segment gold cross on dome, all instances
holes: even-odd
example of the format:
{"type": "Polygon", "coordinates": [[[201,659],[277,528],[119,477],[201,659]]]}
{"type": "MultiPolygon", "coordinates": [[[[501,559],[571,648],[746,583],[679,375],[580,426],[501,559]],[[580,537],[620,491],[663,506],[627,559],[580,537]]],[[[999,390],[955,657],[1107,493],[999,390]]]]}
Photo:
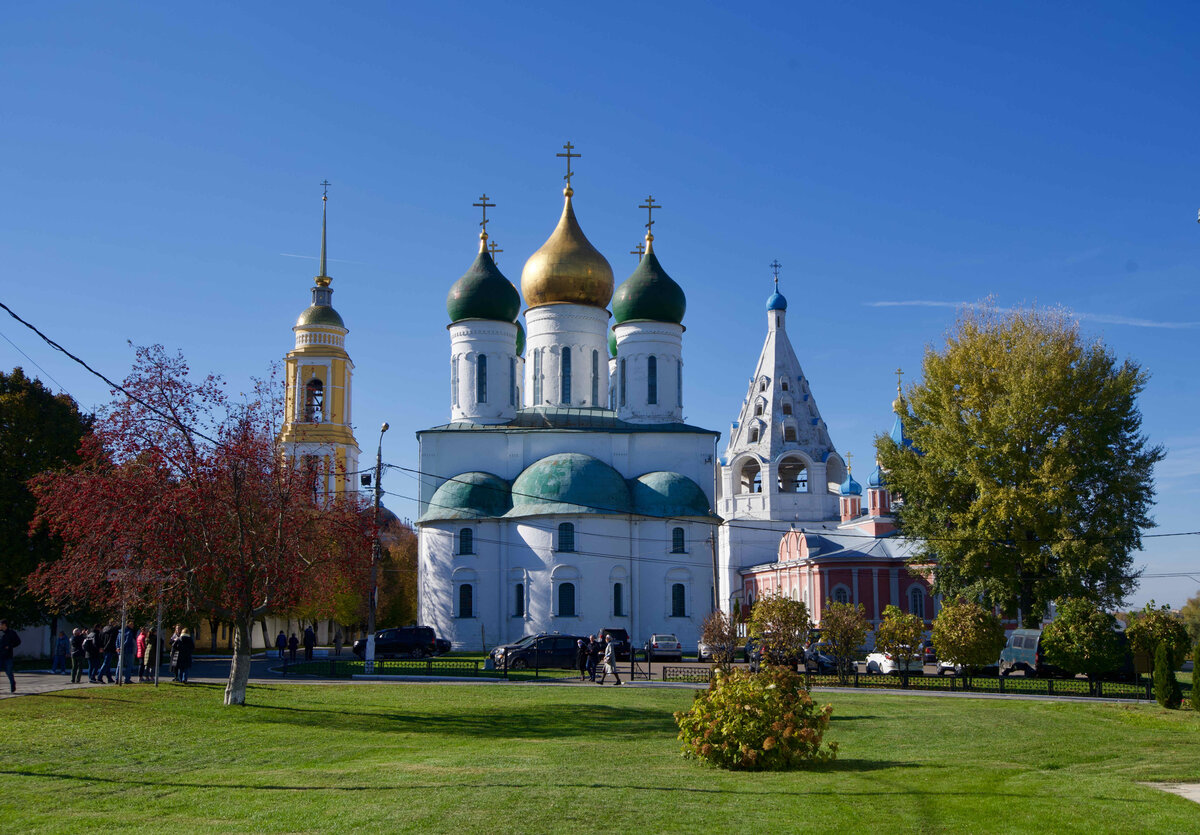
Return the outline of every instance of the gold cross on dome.
{"type": "Polygon", "coordinates": [[[648,220],[645,225],[647,230],[647,240],[653,240],[652,227],[654,223],[652,216],[653,210],[662,208],[662,205],[655,204],[653,196],[649,194],[644,204],[640,204],[638,208],[646,209],[648,213],[648,220]]]}
{"type": "Polygon", "coordinates": [[[897,389],[898,395],[902,395],[902,377],[904,373],[899,367],[894,373],[897,375],[897,389]]]}
{"type": "Polygon", "coordinates": [[[645,245],[643,242],[639,241],[634,250],[630,250],[630,254],[636,254],[638,257],[639,263],[645,251],[645,245]]]}
{"type": "Polygon", "coordinates": [[[488,222],[486,213],[488,207],[495,207],[496,204],[488,202],[488,198],[485,192],[481,197],[480,202],[471,204],[475,207],[480,207],[482,210],[482,219],[480,225],[482,228],[483,233],[486,237],[486,226],[488,222]]]}
{"type": "Polygon", "coordinates": [[[847,461],[847,467],[848,473],[852,472],[852,467],[853,453],[847,453],[846,457],[847,461]]]}
{"type": "Polygon", "coordinates": [[[581,154],[572,153],[574,147],[569,140],[565,145],[562,146],[566,153],[557,153],[555,157],[566,158],[567,162],[567,173],[563,176],[567,183],[567,187],[571,189],[571,180],[573,173],[571,170],[571,160],[574,158],[580,158],[581,154]]]}
{"type": "Polygon", "coordinates": [[[322,181],[319,185],[323,186],[323,201],[327,200],[327,194],[328,188],[331,184],[327,179],[322,181]]]}
{"type": "Polygon", "coordinates": [[[505,251],[503,249],[498,247],[494,240],[488,244],[489,251],[492,256],[494,262],[496,253],[505,251]]]}

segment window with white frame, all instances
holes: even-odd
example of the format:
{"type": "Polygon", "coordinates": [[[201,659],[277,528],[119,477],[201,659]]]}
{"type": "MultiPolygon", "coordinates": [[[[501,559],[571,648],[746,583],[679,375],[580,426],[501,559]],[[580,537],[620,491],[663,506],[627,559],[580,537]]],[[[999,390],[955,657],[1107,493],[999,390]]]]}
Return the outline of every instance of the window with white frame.
{"type": "Polygon", "coordinates": [[[919,586],[915,586],[909,591],[910,607],[910,613],[915,614],[923,618],[925,617],[925,597],[924,590],[919,586]]]}
{"type": "Polygon", "coordinates": [[[468,527],[464,527],[459,532],[459,543],[458,554],[463,555],[469,555],[474,554],[474,533],[472,528],[468,527]]]}
{"type": "Polygon", "coordinates": [[[458,589],[458,618],[474,618],[473,593],[473,585],[470,583],[461,583],[458,589]]]}
{"type": "Polygon", "coordinates": [[[833,601],[840,604],[848,604],[850,600],[850,595],[849,591],[845,586],[839,585],[834,588],[833,593],[833,601]]]}
{"type": "Polygon", "coordinates": [[[525,588],[524,583],[516,583],[513,588],[513,617],[525,617],[525,588]]]}
{"type": "Polygon", "coordinates": [[[685,531],[682,527],[675,527],[672,531],[672,553],[686,553],[685,531]]]}
{"type": "Polygon", "coordinates": [[[560,552],[575,552],[575,527],[573,523],[565,522],[558,525],[558,546],[557,550],[560,552]]]}
{"type": "Polygon", "coordinates": [[[476,399],[478,403],[486,403],[488,395],[488,363],[486,355],[479,355],[476,360],[476,399]]]}
{"type": "Polygon", "coordinates": [[[558,587],[558,616],[563,617],[576,617],[576,588],[574,582],[561,582],[558,587]]]}

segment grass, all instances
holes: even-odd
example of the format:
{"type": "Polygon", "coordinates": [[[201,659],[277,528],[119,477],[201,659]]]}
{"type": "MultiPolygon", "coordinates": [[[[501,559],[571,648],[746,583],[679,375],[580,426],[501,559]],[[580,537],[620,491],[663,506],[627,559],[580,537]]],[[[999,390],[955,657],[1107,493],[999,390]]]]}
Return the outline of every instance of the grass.
{"type": "Polygon", "coordinates": [[[787,773],[726,773],[680,758],[672,713],[690,703],[689,690],[655,688],[366,684],[253,686],[246,709],[222,708],[216,686],[78,690],[0,701],[3,744],[0,832],[74,833],[117,828],[125,832],[336,832],[757,831],[1003,832],[1194,831],[1200,812],[1194,803],[1138,785],[1138,781],[1200,781],[1200,716],[1151,706],[887,696],[860,692],[818,693],[836,707],[828,738],[841,744],[841,757],[828,768],[787,773]]]}

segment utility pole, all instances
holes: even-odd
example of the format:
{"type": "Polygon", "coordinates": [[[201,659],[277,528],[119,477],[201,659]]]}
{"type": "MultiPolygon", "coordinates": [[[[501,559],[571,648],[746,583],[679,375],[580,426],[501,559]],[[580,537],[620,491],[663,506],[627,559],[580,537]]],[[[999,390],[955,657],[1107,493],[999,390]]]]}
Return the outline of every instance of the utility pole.
{"type": "Polygon", "coordinates": [[[389,430],[389,423],[382,424],[377,452],[374,489],[373,511],[375,534],[372,549],[370,572],[370,590],[367,643],[364,659],[364,673],[369,675],[374,673],[375,649],[376,615],[378,584],[378,565],[381,553],[381,544],[379,532],[380,507],[382,491],[381,483],[382,461],[382,445],[383,435],[389,430]]]}

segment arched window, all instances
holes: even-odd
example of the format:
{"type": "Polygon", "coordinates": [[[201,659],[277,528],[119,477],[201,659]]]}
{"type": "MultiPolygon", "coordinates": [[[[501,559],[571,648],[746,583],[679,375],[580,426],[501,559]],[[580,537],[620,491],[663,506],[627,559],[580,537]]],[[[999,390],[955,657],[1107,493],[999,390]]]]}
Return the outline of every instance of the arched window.
{"type": "Polygon", "coordinates": [[[675,527],[672,532],[672,553],[685,553],[685,533],[683,527],[675,527]]]}
{"type": "Polygon", "coordinates": [[[516,406],[516,394],[517,386],[515,372],[515,358],[509,357],[509,381],[510,379],[509,396],[510,406],[516,406]]]}
{"type": "Polygon", "coordinates": [[[924,592],[922,588],[918,586],[911,589],[909,594],[910,600],[910,612],[924,618],[925,614],[924,597],[924,592]]]}
{"type": "Polygon", "coordinates": [[[460,585],[458,597],[459,609],[458,618],[474,618],[473,605],[473,585],[466,583],[460,585]]]}
{"type": "Polygon", "coordinates": [[[558,615],[561,617],[574,617],[576,613],[575,586],[573,582],[562,582],[558,588],[558,615]]]}
{"type": "Polygon", "coordinates": [[[682,380],[682,361],[677,359],[677,405],[682,408],[682,395],[683,391],[682,380]]]}
{"type": "Polygon", "coordinates": [[[757,461],[749,460],[741,467],[740,484],[740,492],[745,493],[761,493],[761,469],[757,461]]]}
{"type": "Polygon", "coordinates": [[[657,404],[658,379],[657,370],[657,358],[652,355],[647,358],[647,404],[657,404]]]}
{"type": "Polygon", "coordinates": [[[767,381],[764,379],[759,382],[759,391],[761,392],[766,391],[767,387],[767,381]]]}
{"type": "Polygon", "coordinates": [[[312,379],[305,385],[305,400],[303,418],[305,422],[320,423],[323,418],[323,382],[318,379],[312,379]]]}
{"type": "Polygon", "coordinates": [[[487,403],[487,355],[479,355],[477,358],[476,380],[477,388],[476,397],[478,403],[487,403]]]}
{"type": "Polygon", "coordinates": [[[626,405],[626,361],[623,357],[619,362],[618,389],[619,387],[619,405],[623,407],[626,405]]]}
{"type": "Polygon", "coordinates": [[[671,617],[686,617],[686,589],[684,583],[674,583],[671,588],[671,617]]]}
{"type": "Polygon", "coordinates": [[[781,386],[782,391],[786,392],[789,390],[789,386],[788,382],[786,380],[782,381],[781,386]]]}
{"type": "Polygon", "coordinates": [[[590,405],[594,407],[599,406],[599,351],[594,349],[592,353],[592,366],[591,370],[592,374],[591,397],[590,405]]]}
{"type": "Polygon", "coordinates": [[[565,522],[558,525],[558,551],[563,552],[575,552],[575,529],[573,523],[565,522]]]}
{"type": "Polygon", "coordinates": [[[762,416],[764,413],[764,404],[761,400],[756,403],[754,412],[755,416],[762,416]]]}
{"type": "Polygon", "coordinates": [[[524,617],[525,613],[525,588],[523,583],[517,583],[514,587],[514,617],[524,617]]]}
{"type": "Polygon", "coordinates": [[[783,493],[801,493],[808,492],[808,476],[806,467],[802,459],[794,457],[787,457],[780,462],[778,469],[779,491],[783,493]]]}
{"type": "Polygon", "coordinates": [[[793,411],[791,403],[784,403],[782,407],[782,412],[784,416],[788,416],[792,415],[793,411]]]}
{"type": "Polygon", "coordinates": [[[623,585],[620,581],[613,583],[613,616],[618,617],[624,617],[623,592],[623,585]]]}
{"type": "Polygon", "coordinates": [[[792,426],[786,426],[784,429],[784,442],[796,442],[796,429],[792,426]]]}
{"type": "Polygon", "coordinates": [[[571,376],[572,372],[571,353],[570,348],[564,347],[561,353],[561,402],[565,405],[571,404],[571,376]]]}
{"type": "Polygon", "coordinates": [[[456,356],[451,359],[451,377],[452,399],[452,407],[458,407],[459,403],[459,358],[456,356]]]}
{"type": "Polygon", "coordinates": [[[542,353],[544,349],[538,348],[533,351],[533,368],[532,379],[533,389],[532,406],[538,406],[542,405],[542,389],[543,381],[542,376],[543,372],[542,353]]]}
{"type": "Polygon", "coordinates": [[[469,527],[465,527],[460,530],[459,535],[459,546],[458,553],[461,555],[467,555],[474,554],[473,545],[473,529],[469,527]]]}
{"type": "Polygon", "coordinates": [[[849,604],[849,594],[847,589],[843,586],[839,586],[834,589],[833,596],[834,602],[841,604],[849,604]]]}

